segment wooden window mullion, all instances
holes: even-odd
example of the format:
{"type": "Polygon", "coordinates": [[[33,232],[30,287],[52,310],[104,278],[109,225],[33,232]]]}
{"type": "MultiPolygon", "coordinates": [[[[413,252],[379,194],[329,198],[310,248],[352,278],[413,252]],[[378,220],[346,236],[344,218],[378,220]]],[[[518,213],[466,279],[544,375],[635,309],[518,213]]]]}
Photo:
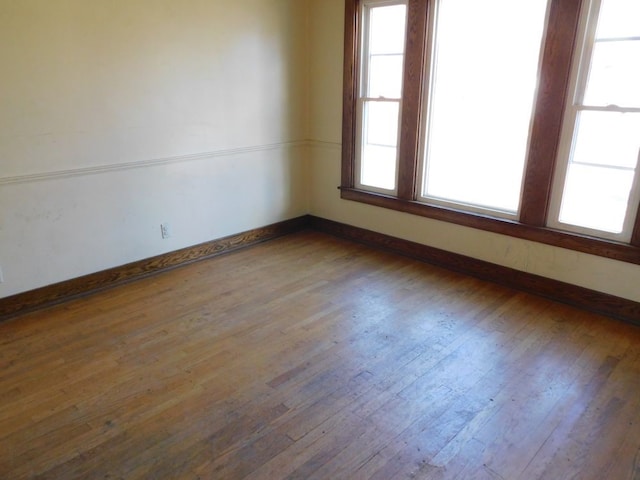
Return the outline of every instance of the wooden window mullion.
{"type": "Polygon", "coordinates": [[[525,224],[540,227],[545,226],[550,200],[553,176],[560,138],[567,94],[570,82],[571,67],[579,21],[582,0],[551,0],[546,42],[544,46],[538,92],[522,195],[520,221],[525,224]]]}
{"type": "Polygon", "coordinates": [[[345,0],[344,64],[343,85],[343,114],[342,137],[342,159],[341,188],[353,188],[355,184],[355,163],[356,129],[357,122],[356,118],[358,86],[358,41],[360,29],[359,0],[345,0]]]}
{"type": "MultiPolygon", "coordinates": [[[[637,247],[640,247],[640,207],[639,205],[636,215],[635,223],[631,239],[630,244],[637,247]]],[[[636,175],[640,174],[640,173],[636,173],[636,175]]]]}
{"type": "Polygon", "coordinates": [[[405,200],[415,200],[419,157],[419,133],[421,125],[422,101],[425,68],[428,0],[408,0],[408,20],[406,33],[405,62],[403,80],[402,111],[400,133],[398,172],[398,198],[405,200]]]}

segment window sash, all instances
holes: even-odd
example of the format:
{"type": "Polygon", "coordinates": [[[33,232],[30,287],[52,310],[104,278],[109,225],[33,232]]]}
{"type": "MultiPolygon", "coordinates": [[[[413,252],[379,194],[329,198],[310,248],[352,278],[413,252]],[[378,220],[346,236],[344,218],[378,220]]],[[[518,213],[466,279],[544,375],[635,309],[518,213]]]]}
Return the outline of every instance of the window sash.
{"type": "MultiPolygon", "coordinates": [[[[401,99],[374,98],[364,97],[358,100],[358,130],[357,140],[358,150],[356,158],[356,167],[357,175],[355,183],[358,188],[369,190],[382,193],[397,194],[398,155],[399,121],[401,113],[401,99]],[[394,144],[384,143],[370,143],[367,139],[369,129],[367,123],[371,119],[364,114],[367,112],[367,106],[378,105],[395,105],[398,111],[397,116],[398,129],[394,133],[394,144]],[[377,183],[365,182],[367,178],[379,177],[380,173],[368,174],[365,162],[365,154],[367,149],[376,148],[393,149],[393,165],[392,184],[391,188],[386,188],[380,185],[385,181],[379,181],[377,183]]],[[[371,156],[368,161],[372,161],[371,156]]]]}
{"type": "MultiPolygon", "coordinates": [[[[373,8],[407,5],[407,0],[365,0],[362,5],[359,13],[361,30],[356,47],[359,51],[359,64],[358,88],[356,106],[356,123],[354,175],[353,183],[358,188],[380,193],[394,195],[398,193],[398,171],[400,124],[402,108],[402,92],[399,96],[389,97],[380,96],[376,97],[371,96],[371,64],[370,60],[372,56],[393,55],[405,55],[407,49],[401,52],[390,52],[382,54],[371,53],[370,43],[371,13],[373,8]],[[398,111],[397,130],[395,134],[395,147],[392,188],[387,188],[379,182],[376,186],[370,182],[366,182],[367,178],[371,179],[373,175],[367,175],[367,168],[365,155],[366,151],[371,149],[372,144],[367,141],[369,120],[367,106],[387,103],[396,104],[398,111]]],[[[403,86],[401,80],[400,93],[403,86]]]]}
{"type": "MultiPolygon", "coordinates": [[[[566,109],[550,201],[548,224],[552,228],[621,242],[639,244],[640,219],[638,208],[640,201],[640,157],[636,162],[635,168],[627,168],[635,172],[631,185],[627,205],[620,232],[607,231],[602,225],[598,228],[587,225],[589,221],[582,221],[580,225],[565,222],[561,219],[563,204],[569,198],[565,192],[569,185],[569,173],[573,165],[580,165],[580,162],[575,160],[575,150],[578,140],[579,118],[583,112],[622,113],[636,115],[640,115],[640,108],[634,106],[602,105],[591,105],[585,103],[594,48],[597,41],[596,36],[601,0],[592,0],[583,11],[578,36],[581,40],[578,44],[574,56],[572,75],[573,79],[570,86],[568,95],[572,102],[566,109]]],[[[601,164],[593,168],[600,168],[603,176],[621,167],[601,164]]]]}
{"type": "MultiPolygon", "coordinates": [[[[523,149],[514,160],[516,164],[503,165],[506,171],[495,165],[492,176],[499,176],[511,169],[509,179],[517,177],[517,185],[514,185],[507,205],[504,198],[498,198],[490,193],[475,195],[475,200],[471,202],[473,195],[468,195],[461,192],[455,193],[450,190],[441,194],[433,189],[429,190],[428,186],[433,177],[433,170],[437,165],[444,166],[433,153],[434,137],[434,127],[436,120],[441,121],[437,114],[443,111],[436,109],[437,89],[441,88],[442,82],[438,82],[438,72],[437,57],[440,50],[437,40],[442,29],[439,23],[443,0],[433,0],[428,25],[428,40],[426,46],[427,63],[424,72],[424,91],[428,93],[423,102],[423,122],[421,126],[421,138],[418,176],[419,186],[417,193],[417,200],[426,203],[514,220],[518,218],[523,184],[525,176],[527,156],[531,136],[532,120],[535,104],[535,92],[530,99],[531,103],[527,108],[526,118],[521,117],[521,121],[527,124],[520,139],[525,141],[518,146],[513,145],[511,150],[523,149]]],[[[539,75],[542,59],[542,51],[544,36],[544,26],[547,22],[550,1],[545,1],[539,42],[536,50],[535,65],[535,76],[539,75]]],[[[470,179],[461,172],[460,182],[467,182],[471,191],[481,189],[481,178],[486,172],[482,171],[470,179]]],[[[488,142],[484,135],[476,140],[479,145],[488,142]]],[[[499,109],[503,106],[501,101],[496,101],[491,104],[499,109]]],[[[493,179],[488,177],[486,185],[491,191],[489,184],[493,179]]],[[[486,37],[481,37],[476,40],[482,43],[486,37]]],[[[463,136],[469,131],[462,131],[463,136]]],[[[466,156],[476,155],[473,153],[466,156]]]]}

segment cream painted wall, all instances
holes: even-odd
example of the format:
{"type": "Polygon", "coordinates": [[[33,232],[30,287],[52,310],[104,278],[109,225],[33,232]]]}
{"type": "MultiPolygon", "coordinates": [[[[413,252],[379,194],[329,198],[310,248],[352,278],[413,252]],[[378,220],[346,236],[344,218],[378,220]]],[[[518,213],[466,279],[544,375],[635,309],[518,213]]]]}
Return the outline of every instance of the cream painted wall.
{"type": "Polygon", "coordinates": [[[364,228],[505,266],[633,300],[640,301],[640,266],[625,263],[442,222],[340,199],[336,188],[340,183],[340,167],[342,60],[344,8],[344,0],[311,0],[310,80],[311,90],[310,134],[312,141],[311,154],[311,213],[317,216],[364,228]]]}
{"type": "Polygon", "coordinates": [[[307,1],[297,0],[0,0],[0,264],[5,280],[0,287],[2,297],[297,216],[308,212],[306,139],[308,131],[307,1]],[[173,237],[161,240],[159,223],[170,222],[173,237]]]}
{"type": "Polygon", "coordinates": [[[0,286],[2,297],[282,220],[309,213],[638,301],[640,301],[640,267],[339,199],[342,76],[343,0],[52,0],[0,0],[0,264],[5,280],[0,286]],[[173,237],[162,241],[159,231],[160,222],[170,222],[173,237]]]}

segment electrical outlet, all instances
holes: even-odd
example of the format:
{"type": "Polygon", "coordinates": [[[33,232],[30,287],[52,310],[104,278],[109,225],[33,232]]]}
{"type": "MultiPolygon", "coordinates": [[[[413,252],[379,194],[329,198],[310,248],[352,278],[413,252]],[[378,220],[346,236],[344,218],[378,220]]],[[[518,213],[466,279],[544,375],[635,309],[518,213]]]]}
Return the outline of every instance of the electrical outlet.
{"type": "Polygon", "coordinates": [[[2,273],[2,269],[0,266],[0,283],[3,283],[4,282],[3,271],[2,273]]]}
{"type": "Polygon", "coordinates": [[[166,239],[170,237],[171,235],[170,227],[168,223],[162,223],[160,227],[161,229],[161,235],[163,239],[166,239]]]}

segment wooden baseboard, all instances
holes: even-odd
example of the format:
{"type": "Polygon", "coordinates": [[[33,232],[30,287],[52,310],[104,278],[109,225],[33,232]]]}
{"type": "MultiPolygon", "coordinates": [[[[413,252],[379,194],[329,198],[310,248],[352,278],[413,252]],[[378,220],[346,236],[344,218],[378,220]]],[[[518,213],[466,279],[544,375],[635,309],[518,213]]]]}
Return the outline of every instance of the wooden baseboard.
{"type": "Polygon", "coordinates": [[[158,256],[0,299],[0,321],[38,309],[44,308],[197,261],[237,250],[255,244],[309,228],[339,237],[420,260],[435,265],[571,305],[583,309],[640,325],[640,303],[491,263],[383,234],[313,216],[307,215],[158,256]]]}
{"type": "Polygon", "coordinates": [[[0,321],[21,314],[47,307],[89,294],[139,279],[200,260],[231,252],[251,245],[305,229],[309,224],[309,216],[304,216],[274,224],[157,256],[40,288],[0,299],[0,321]]]}
{"type": "Polygon", "coordinates": [[[612,317],[640,325],[640,303],[540,276],[501,266],[480,260],[356,227],[320,218],[311,216],[308,221],[311,228],[322,232],[377,248],[400,254],[442,267],[523,291],[541,296],[586,310],[612,317]]]}

